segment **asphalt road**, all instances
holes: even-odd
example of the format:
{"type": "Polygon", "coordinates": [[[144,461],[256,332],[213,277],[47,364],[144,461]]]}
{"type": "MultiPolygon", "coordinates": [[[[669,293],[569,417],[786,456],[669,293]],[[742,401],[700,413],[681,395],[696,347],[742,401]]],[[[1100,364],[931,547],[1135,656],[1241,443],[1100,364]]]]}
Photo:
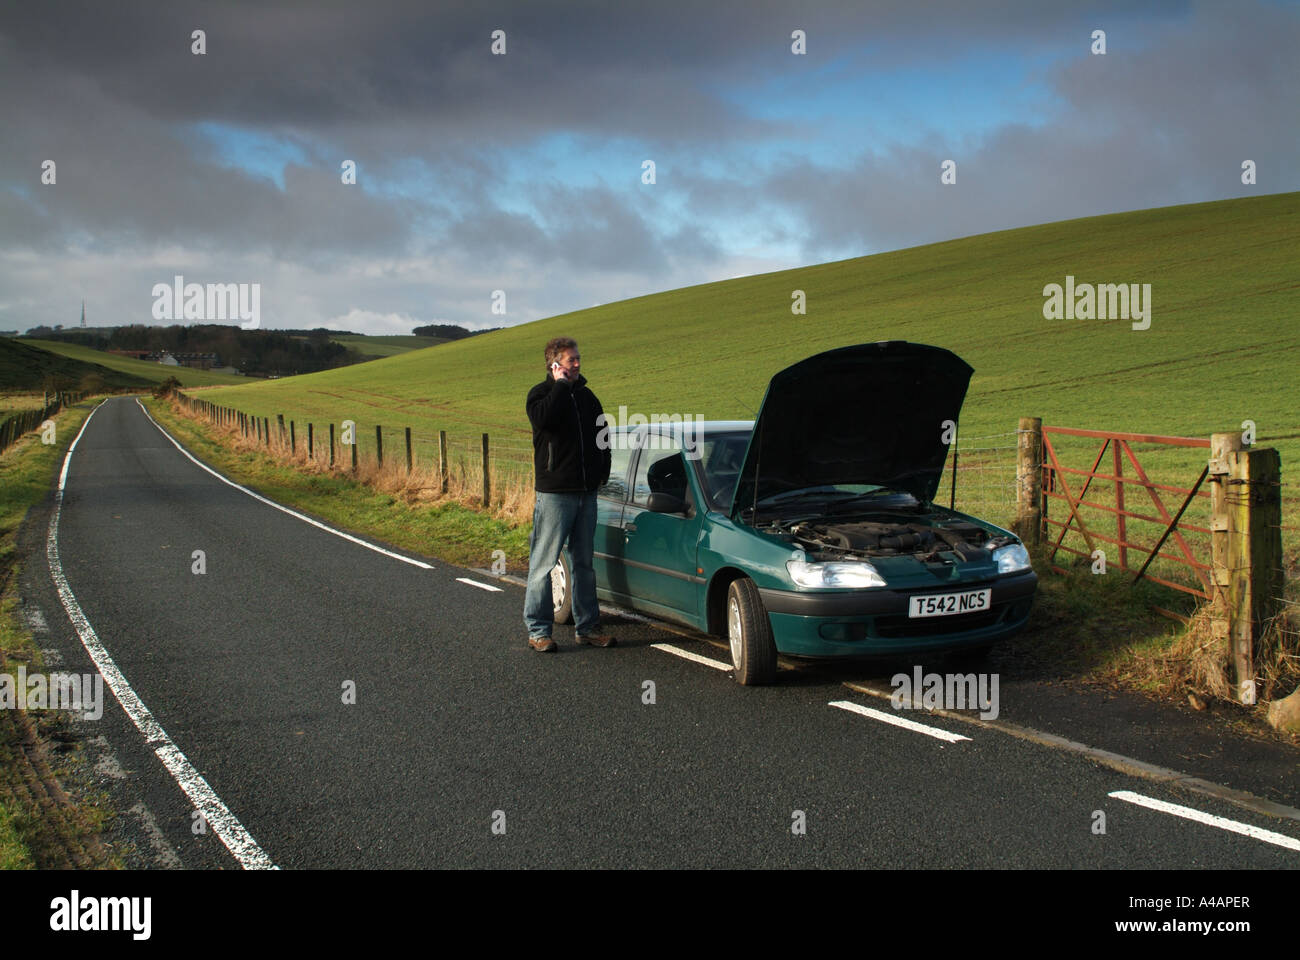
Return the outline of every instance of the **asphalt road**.
{"type": "MultiPolygon", "coordinates": [[[[887,701],[846,690],[843,671],[790,671],[770,688],[740,688],[725,671],[652,647],[662,643],[720,662],[724,651],[649,622],[608,618],[618,648],[575,647],[570,628],[556,628],[560,653],[544,656],[525,648],[521,588],[424,556],[428,570],[343,539],[224,484],[183,455],[131,398],[117,398],[95,411],[71,456],[57,532],[57,551],[67,585],[87,622],[141,702],[242,828],[264,860],[282,868],[385,867],[1290,868],[1300,865],[1300,825],[1099,765],[1083,757],[920,711],[893,712],[887,701]],[[1290,838],[1291,848],[1110,795],[1124,790],[1290,838]],[[832,705],[842,700],[970,738],[952,743],[832,705]],[[195,550],[204,551],[206,573],[193,573],[195,550]]],[[[242,865],[214,829],[195,817],[196,806],[108,691],[102,719],[82,722],[96,782],[120,811],[114,837],[134,865],[236,869],[242,865]]],[[[93,669],[46,567],[27,564],[24,598],[58,670],[93,669]]]]}

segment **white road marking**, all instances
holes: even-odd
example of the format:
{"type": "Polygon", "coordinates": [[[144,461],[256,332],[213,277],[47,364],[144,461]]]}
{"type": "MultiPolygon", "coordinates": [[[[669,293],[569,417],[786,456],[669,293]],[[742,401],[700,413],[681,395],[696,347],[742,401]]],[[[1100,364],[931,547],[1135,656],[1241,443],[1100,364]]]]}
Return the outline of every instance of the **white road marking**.
{"type": "Polygon", "coordinates": [[[457,582],[464,583],[491,592],[503,592],[502,588],[478,582],[469,578],[457,577],[457,582]]]}
{"type": "Polygon", "coordinates": [[[79,605],[61,568],[57,541],[58,527],[71,457],[98,407],[86,419],[65,456],[55,495],[55,505],[47,537],[47,557],[52,577],[61,601],[85,648],[123,709],[179,785],[238,862],[246,869],[278,869],[202,776],[169,737],[130,685],[98,637],[79,605]]]}
{"type": "Polygon", "coordinates": [[[668,652],[688,660],[706,665],[722,671],[729,671],[733,669],[732,664],[714,660],[669,644],[657,643],[651,644],[652,648],[668,652]]]}
{"type": "Polygon", "coordinates": [[[383,548],[325,524],[319,521],[273,501],[227,478],[195,458],[187,451],[160,425],[152,417],[137,397],[136,402],[154,425],[179,451],[196,465],[224,483],[263,503],[325,531],[370,550],[423,569],[433,569],[432,565],[383,548]]]}
{"type": "Polygon", "coordinates": [[[142,803],[137,803],[127,811],[137,816],[154,850],[157,861],[157,865],[164,869],[183,869],[183,865],[180,859],[168,843],[151,811],[142,803]]]}
{"type": "Polygon", "coordinates": [[[1281,834],[1191,808],[1147,797],[1130,791],[1120,790],[1111,792],[1108,796],[1123,800],[1137,805],[1236,833],[1292,850],[1300,851],[1300,840],[1281,834]]]}
{"type": "Polygon", "coordinates": [[[888,713],[847,701],[832,701],[829,705],[875,719],[948,742],[969,741],[971,738],[926,725],[888,713]]]}
{"type": "Polygon", "coordinates": [[[48,634],[48,626],[40,609],[34,606],[23,607],[23,616],[30,630],[35,638],[41,638],[48,634]]]}

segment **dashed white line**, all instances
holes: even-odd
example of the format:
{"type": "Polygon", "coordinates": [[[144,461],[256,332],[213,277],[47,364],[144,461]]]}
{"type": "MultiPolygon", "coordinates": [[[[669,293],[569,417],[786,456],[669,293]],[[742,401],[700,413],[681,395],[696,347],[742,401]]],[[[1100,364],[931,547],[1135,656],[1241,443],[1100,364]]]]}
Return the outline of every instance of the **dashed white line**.
{"type": "Polygon", "coordinates": [[[47,537],[47,557],[52,577],[61,601],[85,648],[123,709],[179,785],[230,852],[245,869],[278,869],[203,777],[173,742],[127,681],[98,637],[79,605],[61,568],[57,542],[58,526],[72,454],[94,415],[97,406],[86,419],[65,456],[55,495],[55,504],[47,537]]]}
{"type": "Polygon", "coordinates": [[[160,425],[155,421],[137,397],[137,403],[153,425],[186,457],[196,465],[222,482],[265,504],[327,532],[349,541],[365,548],[422,569],[433,569],[432,565],[388,550],[332,527],[306,515],[271,500],[225,477],[194,457],[187,451],[160,425]]]}
{"type": "Polygon", "coordinates": [[[502,588],[479,582],[469,578],[461,577],[457,577],[457,582],[464,583],[491,592],[503,592],[502,588]]]}
{"type": "Polygon", "coordinates": [[[1110,792],[1108,796],[1141,806],[1246,836],[1292,850],[1300,851],[1300,840],[1281,834],[1191,808],[1159,800],[1129,791],[1119,790],[1110,792]]]}
{"type": "Polygon", "coordinates": [[[652,648],[664,651],[686,659],[724,671],[729,671],[733,669],[732,664],[705,657],[669,644],[662,643],[650,644],[652,648]]]}
{"type": "Polygon", "coordinates": [[[933,727],[924,724],[847,701],[833,701],[828,705],[875,719],[883,722],[949,742],[968,741],[972,738],[933,727]]]}

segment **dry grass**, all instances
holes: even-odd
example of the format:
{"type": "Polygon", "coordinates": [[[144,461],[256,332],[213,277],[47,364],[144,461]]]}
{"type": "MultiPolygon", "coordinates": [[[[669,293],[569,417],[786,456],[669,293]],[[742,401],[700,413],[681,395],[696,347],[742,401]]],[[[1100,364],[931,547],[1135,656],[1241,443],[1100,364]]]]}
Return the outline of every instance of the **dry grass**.
{"type": "Polygon", "coordinates": [[[504,521],[514,526],[531,522],[534,508],[532,465],[489,457],[490,504],[485,510],[482,500],[483,474],[481,458],[449,451],[444,492],[438,463],[416,464],[410,473],[406,468],[404,444],[398,443],[387,454],[381,466],[371,454],[360,454],[353,472],[351,448],[340,443],[336,430],[335,461],[331,466],[328,433],[314,435],[313,452],[309,458],[306,431],[298,432],[292,443],[288,426],[282,432],[276,422],[270,422],[269,441],[254,434],[245,437],[237,425],[219,424],[173,397],[171,405],[176,415],[203,424],[211,436],[236,452],[266,456],[308,474],[348,477],[365,486],[398,499],[412,506],[454,503],[504,521]]]}
{"type": "MultiPolygon", "coordinates": [[[[1197,607],[1190,622],[1167,648],[1134,650],[1133,672],[1148,686],[1160,694],[1178,696],[1190,693],[1225,702],[1238,702],[1231,651],[1227,642],[1215,639],[1212,632],[1213,607],[1207,603],[1197,607]]],[[[1259,704],[1286,696],[1300,685],[1300,581],[1297,577],[1297,557],[1287,564],[1288,574],[1282,596],[1277,599],[1274,615],[1267,621],[1255,647],[1256,698],[1259,704]]]]}

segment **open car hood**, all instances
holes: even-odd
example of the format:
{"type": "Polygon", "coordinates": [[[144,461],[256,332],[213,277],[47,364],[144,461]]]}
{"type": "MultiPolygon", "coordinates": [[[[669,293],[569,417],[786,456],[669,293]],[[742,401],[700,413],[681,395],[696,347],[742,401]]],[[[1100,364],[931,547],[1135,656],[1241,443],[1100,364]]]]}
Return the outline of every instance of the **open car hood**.
{"type": "Polygon", "coordinates": [[[828,484],[873,484],[904,490],[925,503],[935,499],[949,447],[943,440],[943,421],[957,422],[973,369],[949,350],[900,340],[844,347],[812,356],[773,375],[759,411],[733,499],[732,515],[766,497],[801,488],[828,484]]]}

